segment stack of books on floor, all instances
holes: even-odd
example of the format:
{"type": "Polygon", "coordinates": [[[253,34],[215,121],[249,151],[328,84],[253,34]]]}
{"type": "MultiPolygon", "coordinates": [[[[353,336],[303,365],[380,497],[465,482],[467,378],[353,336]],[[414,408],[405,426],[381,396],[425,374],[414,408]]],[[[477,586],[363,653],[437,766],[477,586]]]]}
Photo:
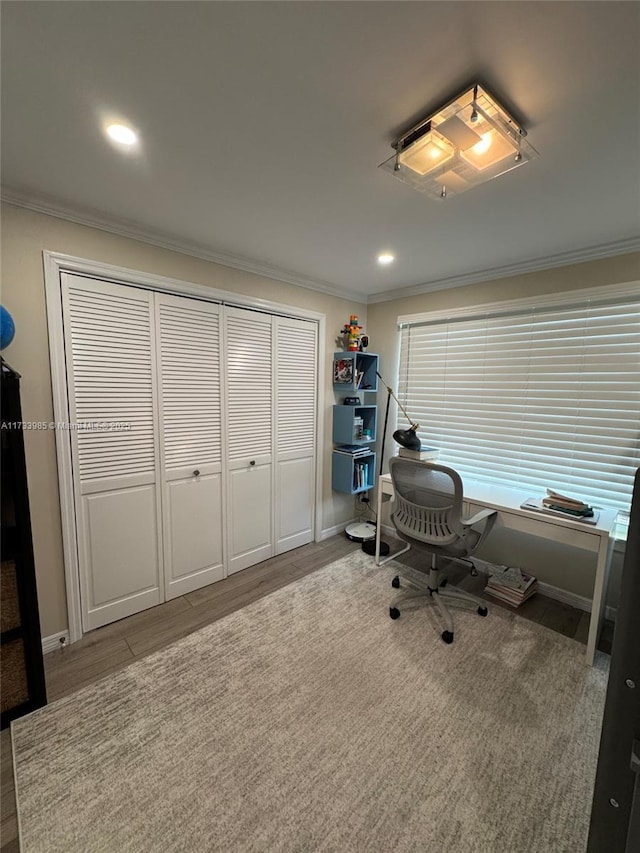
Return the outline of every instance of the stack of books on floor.
{"type": "Polygon", "coordinates": [[[537,578],[517,568],[511,567],[498,567],[490,576],[485,591],[492,596],[513,606],[517,607],[534,595],[538,587],[537,578]]]}
{"type": "Polygon", "coordinates": [[[593,508],[583,501],[563,495],[547,488],[547,495],[542,499],[542,503],[545,508],[558,512],[562,512],[570,516],[580,518],[588,518],[593,517],[594,513],[593,508]]]}

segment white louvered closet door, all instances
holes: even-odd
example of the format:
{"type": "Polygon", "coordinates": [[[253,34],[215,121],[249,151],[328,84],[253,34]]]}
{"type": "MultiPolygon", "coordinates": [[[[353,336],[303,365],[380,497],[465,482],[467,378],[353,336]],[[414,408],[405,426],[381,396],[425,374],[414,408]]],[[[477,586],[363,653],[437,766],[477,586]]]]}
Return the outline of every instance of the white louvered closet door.
{"type": "Polygon", "coordinates": [[[163,490],[163,521],[165,598],[171,599],[221,579],[224,575],[222,507],[222,456],[220,354],[220,306],[195,299],[156,294],[159,390],[161,467],[163,490]]]}
{"type": "Polygon", "coordinates": [[[158,483],[155,395],[155,349],[152,294],[144,290],[63,273],[62,288],[70,420],[78,428],[70,430],[78,533],[78,549],[83,631],[87,631],[152,606],[162,601],[160,511],[158,483]]]}
{"type": "Polygon", "coordinates": [[[316,420],[317,374],[317,325],[311,322],[280,317],[274,317],[276,367],[275,365],[275,430],[276,436],[275,505],[276,550],[277,555],[310,542],[314,539],[316,420]]]}
{"type": "Polygon", "coordinates": [[[225,360],[227,465],[228,475],[227,498],[228,518],[227,523],[229,548],[228,573],[236,572],[270,557],[274,554],[273,523],[273,367],[272,316],[263,313],[224,306],[226,354],[225,360]]]}

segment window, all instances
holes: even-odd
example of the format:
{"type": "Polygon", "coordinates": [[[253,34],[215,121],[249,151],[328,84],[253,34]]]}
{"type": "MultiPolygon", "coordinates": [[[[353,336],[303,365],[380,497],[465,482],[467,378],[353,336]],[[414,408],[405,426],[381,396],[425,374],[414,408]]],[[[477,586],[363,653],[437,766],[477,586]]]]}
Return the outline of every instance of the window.
{"type": "MultiPolygon", "coordinates": [[[[420,423],[419,435],[424,444],[440,447],[440,461],[458,469],[463,476],[512,485],[539,495],[547,486],[599,505],[629,511],[635,471],[640,464],[640,285],[636,284],[594,289],[556,296],[494,304],[444,316],[444,312],[399,318],[401,346],[398,396],[411,418],[420,423]]],[[[398,426],[407,427],[399,414],[398,426]]]]}

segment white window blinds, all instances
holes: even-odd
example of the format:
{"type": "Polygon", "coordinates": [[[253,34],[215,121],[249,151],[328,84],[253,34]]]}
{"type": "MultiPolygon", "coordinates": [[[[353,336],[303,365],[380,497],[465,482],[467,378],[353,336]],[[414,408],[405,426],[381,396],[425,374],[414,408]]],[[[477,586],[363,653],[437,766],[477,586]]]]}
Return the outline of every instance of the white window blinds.
{"type": "MultiPolygon", "coordinates": [[[[399,397],[411,418],[422,424],[419,433],[423,444],[440,447],[440,461],[458,469],[463,476],[507,484],[539,494],[548,487],[586,499],[594,504],[629,511],[634,474],[640,463],[640,288],[634,287],[626,294],[593,295],[577,304],[559,304],[523,308],[521,304],[454,319],[422,316],[412,323],[410,318],[400,318],[401,342],[399,397]]],[[[397,425],[407,427],[402,414],[397,425]]]]}

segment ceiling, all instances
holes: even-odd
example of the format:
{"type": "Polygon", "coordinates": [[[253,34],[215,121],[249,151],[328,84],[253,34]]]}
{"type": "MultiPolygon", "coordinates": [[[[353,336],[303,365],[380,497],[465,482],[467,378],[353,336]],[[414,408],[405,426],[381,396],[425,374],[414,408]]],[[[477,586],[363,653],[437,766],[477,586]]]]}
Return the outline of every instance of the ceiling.
{"type": "Polygon", "coordinates": [[[640,3],[622,2],[2,2],[2,180],[8,199],[286,280],[351,297],[374,300],[640,248],[640,3]],[[392,154],[392,139],[476,77],[485,82],[522,122],[540,159],[464,194],[442,201],[431,201],[377,167],[392,154]],[[119,119],[140,131],[139,151],[125,155],[108,142],[101,128],[107,119],[119,119]],[[393,251],[396,262],[383,269],[375,261],[381,250],[393,251]]]}

